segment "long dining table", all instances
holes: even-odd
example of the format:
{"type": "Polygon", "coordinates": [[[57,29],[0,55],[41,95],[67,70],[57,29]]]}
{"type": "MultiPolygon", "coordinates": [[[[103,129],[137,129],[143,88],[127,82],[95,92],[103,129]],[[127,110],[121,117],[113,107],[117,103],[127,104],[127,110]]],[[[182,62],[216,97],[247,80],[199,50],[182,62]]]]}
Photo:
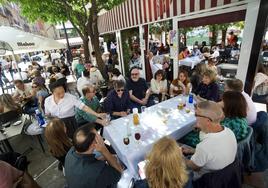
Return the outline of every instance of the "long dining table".
{"type": "Polygon", "coordinates": [[[164,136],[168,136],[177,140],[181,138],[192,130],[192,128],[196,121],[194,114],[194,105],[186,102],[186,106],[179,110],[177,105],[183,101],[187,101],[187,97],[183,96],[178,96],[157,104],[148,108],[142,113],[139,116],[140,123],[137,126],[133,125],[133,114],[111,121],[109,126],[104,127],[103,137],[109,141],[116,152],[118,157],[125,165],[130,176],[137,178],[139,177],[138,168],[138,163],[144,160],[146,156],[151,149],[154,143],[164,136]],[[140,140],[135,140],[135,134],[140,132],[140,140]],[[127,136],[130,142],[127,146],[123,141],[127,136]]]}

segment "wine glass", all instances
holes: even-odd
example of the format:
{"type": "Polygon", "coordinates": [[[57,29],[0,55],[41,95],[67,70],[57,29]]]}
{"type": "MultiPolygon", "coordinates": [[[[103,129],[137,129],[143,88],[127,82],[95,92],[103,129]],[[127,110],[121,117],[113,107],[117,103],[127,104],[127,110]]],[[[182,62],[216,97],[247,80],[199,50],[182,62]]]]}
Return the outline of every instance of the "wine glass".
{"type": "Polygon", "coordinates": [[[123,142],[126,146],[129,145],[130,141],[129,137],[124,137],[123,140],[123,142]]]}
{"type": "Polygon", "coordinates": [[[137,145],[136,144],[137,149],[140,144],[141,134],[139,132],[135,132],[134,137],[136,141],[137,145]]]}
{"type": "Polygon", "coordinates": [[[110,114],[106,114],[106,123],[108,126],[111,120],[111,118],[110,114]]]}

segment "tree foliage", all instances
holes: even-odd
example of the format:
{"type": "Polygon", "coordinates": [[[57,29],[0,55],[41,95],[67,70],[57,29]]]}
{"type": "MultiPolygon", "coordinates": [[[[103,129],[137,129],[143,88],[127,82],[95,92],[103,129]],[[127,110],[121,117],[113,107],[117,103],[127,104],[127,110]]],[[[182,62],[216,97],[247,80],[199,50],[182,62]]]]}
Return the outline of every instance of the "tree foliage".
{"type": "MultiPolygon", "coordinates": [[[[101,57],[101,53],[99,47],[99,35],[97,23],[97,15],[99,11],[103,9],[108,10],[112,9],[115,6],[120,4],[123,0],[10,0],[13,2],[18,3],[21,9],[23,15],[28,18],[32,22],[40,19],[46,22],[55,23],[61,23],[69,20],[72,24],[82,39],[84,44],[85,54],[86,61],[89,61],[88,40],[89,42],[88,36],[90,36],[97,57],[97,61],[100,69],[103,69],[103,63],[101,57]],[[87,5],[90,3],[91,4],[91,8],[87,5]]],[[[8,2],[5,0],[1,0],[2,3],[8,2]]]]}

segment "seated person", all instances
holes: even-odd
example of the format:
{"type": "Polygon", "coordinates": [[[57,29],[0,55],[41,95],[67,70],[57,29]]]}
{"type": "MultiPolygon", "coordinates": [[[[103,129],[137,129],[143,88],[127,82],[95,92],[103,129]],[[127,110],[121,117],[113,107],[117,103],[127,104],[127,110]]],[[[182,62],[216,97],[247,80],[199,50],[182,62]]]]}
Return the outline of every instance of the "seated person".
{"type": "Polygon", "coordinates": [[[254,102],[265,103],[263,104],[268,104],[268,73],[263,65],[264,64],[259,64],[258,67],[258,71],[254,79],[254,83],[253,94],[252,98],[254,102]]]}
{"type": "Polygon", "coordinates": [[[136,108],[140,109],[141,106],[148,106],[146,107],[153,105],[153,101],[149,99],[151,92],[146,83],[145,79],[141,78],[140,77],[140,73],[139,68],[135,67],[134,67],[130,70],[131,76],[131,77],[127,82],[127,89],[128,89],[131,101],[131,109],[136,108]]]}
{"type": "Polygon", "coordinates": [[[185,95],[189,94],[191,86],[191,84],[188,75],[187,71],[183,70],[181,70],[180,72],[179,70],[178,78],[172,81],[171,85],[170,86],[170,90],[169,92],[171,97],[173,97],[181,94],[185,95]]]}
{"type": "Polygon", "coordinates": [[[82,75],[82,73],[85,69],[85,67],[82,59],[79,59],[78,64],[76,64],[74,71],[77,78],[77,79],[81,77],[82,75]]]}
{"type": "Polygon", "coordinates": [[[206,46],[203,48],[203,55],[205,58],[206,59],[210,58],[211,56],[209,48],[206,46]]]}
{"type": "Polygon", "coordinates": [[[224,107],[223,109],[224,115],[225,117],[223,121],[221,121],[221,125],[222,125],[231,129],[234,133],[236,137],[237,141],[240,141],[246,137],[247,137],[248,131],[247,129],[248,125],[246,118],[247,112],[247,104],[245,99],[241,93],[241,92],[232,91],[228,91],[223,93],[223,103],[224,107]]]}
{"type": "Polygon", "coordinates": [[[212,70],[217,76],[218,74],[218,70],[216,66],[217,61],[216,63],[215,59],[211,58],[208,59],[207,69],[212,70]]]}
{"type": "Polygon", "coordinates": [[[201,142],[197,145],[195,150],[191,148],[183,147],[181,151],[185,154],[193,154],[190,160],[185,159],[187,167],[194,171],[194,180],[200,178],[203,174],[217,170],[223,169],[225,167],[234,162],[236,156],[237,148],[237,142],[234,134],[229,128],[221,126],[220,122],[224,115],[222,110],[220,106],[216,103],[212,101],[201,101],[203,102],[197,103],[197,107],[195,111],[196,121],[196,128],[200,129],[202,133],[200,136],[201,142]]]}
{"type": "Polygon", "coordinates": [[[0,187],[2,188],[6,188],[25,187],[38,188],[40,187],[33,179],[29,174],[28,172],[24,172],[15,168],[6,162],[2,161],[0,161],[0,187]]]}
{"type": "Polygon", "coordinates": [[[14,83],[16,87],[16,90],[14,94],[13,95],[13,99],[16,101],[21,102],[24,107],[23,106],[23,111],[28,114],[33,114],[38,107],[38,103],[34,96],[34,94],[30,85],[28,84],[24,84],[23,81],[19,80],[14,80],[14,83]]]}
{"type": "Polygon", "coordinates": [[[159,99],[160,102],[164,100],[165,98],[166,93],[167,95],[167,80],[165,79],[164,72],[163,70],[157,70],[155,74],[153,79],[151,81],[151,87],[152,95],[156,95],[159,99]]]}
{"type": "Polygon", "coordinates": [[[10,112],[8,111],[18,110],[18,112],[21,112],[21,108],[19,104],[15,103],[15,102],[10,94],[4,94],[0,95],[0,114],[3,113],[10,112]]]}
{"type": "MultiPolygon", "coordinates": [[[[83,87],[82,92],[83,95],[80,99],[80,101],[88,107],[90,107],[93,111],[98,112],[100,111],[100,104],[98,99],[95,94],[96,94],[96,91],[94,86],[92,85],[87,85],[83,87]]],[[[75,111],[75,118],[79,126],[89,122],[91,123],[95,123],[99,124],[98,126],[96,125],[97,126],[96,129],[100,129],[102,127],[100,125],[105,126],[106,125],[106,121],[102,119],[100,119],[96,116],[92,114],[90,114],[78,108],[76,108],[75,111]]]]}
{"type": "Polygon", "coordinates": [[[192,53],[191,51],[191,56],[202,58],[202,56],[203,56],[201,52],[198,48],[199,47],[195,45],[193,48],[192,53]]]}
{"type": "Polygon", "coordinates": [[[130,101],[129,94],[127,90],[125,90],[125,82],[122,80],[115,80],[113,86],[114,84],[114,89],[109,92],[105,100],[104,106],[104,110],[111,115],[113,119],[115,118],[127,116],[130,111],[130,101]]]}
{"type": "Polygon", "coordinates": [[[103,139],[96,131],[92,130],[91,126],[85,125],[78,128],[75,133],[73,138],[73,142],[74,146],[70,149],[65,158],[65,176],[67,181],[68,187],[72,188],[97,187],[103,187],[113,186],[117,184],[120,179],[122,171],[123,171],[121,165],[117,161],[117,160],[107,149],[104,144],[103,139]],[[106,161],[98,160],[95,157],[93,153],[94,150],[98,151],[102,154],[106,161]]]}
{"type": "Polygon", "coordinates": [[[35,70],[34,73],[34,80],[33,78],[32,82],[39,83],[41,85],[45,85],[45,79],[41,76],[41,72],[37,70],[35,70]]]}
{"type": "Polygon", "coordinates": [[[100,71],[97,67],[93,67],[93,65],[90,69],[90,79],[92,83],[96,86],[97,89],[99,85],[99,84],[104,81],[104,79],[100,71]]]}
{"type": "Polygon", "coordinates": [[[57,80],[65,77],[65,75],[63,75],[60,71],[58,67],[54,66],[52,69],[53,74],[52,75],[51,77],[56,79],[57,80]]]}
{"type": "Polygon", "coordinates": [[[156,188],[154,187],[169,188],[171,187],[176,188],[186,188],[191,187],[191,182],[187,183],[188,179],[188,175],[181,151],[176,142],[176,141],[167,137],[164,137],[157,141],[154,145],[152,149],[148,155],[145,168],[145,172],[146,180],[142,180],[135,183],[135,188],[156,188]]]}
{"type": "Polygon", "coordinates": [[[90,75],[89,71],[85,70],[83,72],[83,76],[79,78],[78,77],[77,84],[77,89],[80,95],[83,96],[82,90],[85,85],[91,85],[93,84],[90,79],[90,75]]]}
{"type": "Polygon", "coordinates": [[[185,58],[189,56],[189,52],[188,47],[183,47],[181,52],[179,54],[179,60],[185,59],[185,58]]]}
{"type": "Polygon", "coordinates": [[[44,101],[47,96],[49,96],[49,92],[45,85],[43,85],[37,82],[33,82],[32,85],[32,89],[34,94],[35,92],[35,96],[38,101],[39,110],[40,109],[44,109],[44,101]]]}
{"type": "Polygon", "coordinates": [[[124,77],[117,68],[114,68],[112,71],[112,80],[121,80],[125,82],[126,82],[125,78],[124,77]]]}
{"type": "Polygon", "coordinates": [[[206,100],[219,101],[219,90],[218,86],[216,82],[216,74],[211,70],[206,70],[203,74],[202,82],[199,85],[195,92],[195,94],[202,98],[206,100]]]}
{"type": "Polygon", "coordinates": [[[72,146],[72,142],[71,141],[68,137],[66,133],[67,130],[64,124],[64,122],[57,118],[53,118],[47,125],[45,129],[45,138],[48,144],[49,151],[52,155],[54,157],[60,161],[61,165],[64,165],[65,159],[65,157],[67,153],[72,146]]]}
{"type": "MultiPolygon", "coordinates": [[[[244,97],[247,103],[247,115],[246,120],[247,118],[248,125],[252,125],[256,121],[257,117],[257,111],[255,106],[251,98],[248,94],[243,91],[243,82],[241,80],[237,79],[234,79],[230,80],[226,80],[224,88],[224,91],[234,91],[241,92],[241,93],[244,97]]],[[[222,101],[220,104],[223,106],[223,105],[222,101]]]]}

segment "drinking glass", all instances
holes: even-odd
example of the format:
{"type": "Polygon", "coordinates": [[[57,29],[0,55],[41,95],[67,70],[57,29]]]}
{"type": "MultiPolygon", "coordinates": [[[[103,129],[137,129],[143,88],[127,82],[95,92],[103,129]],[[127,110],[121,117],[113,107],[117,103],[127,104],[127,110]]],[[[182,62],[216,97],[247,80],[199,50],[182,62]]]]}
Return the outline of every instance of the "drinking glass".
{"type": "Polygon", "coordinates": [[[106,124],[109,125],[111,120],[111,118],[110,114],[106,114],[106,124]]]}
{"type": "Polygon", "coordinates": [[[146,106],[141,106],[141,113],[144,113],[146,110],[146,106]]]}

